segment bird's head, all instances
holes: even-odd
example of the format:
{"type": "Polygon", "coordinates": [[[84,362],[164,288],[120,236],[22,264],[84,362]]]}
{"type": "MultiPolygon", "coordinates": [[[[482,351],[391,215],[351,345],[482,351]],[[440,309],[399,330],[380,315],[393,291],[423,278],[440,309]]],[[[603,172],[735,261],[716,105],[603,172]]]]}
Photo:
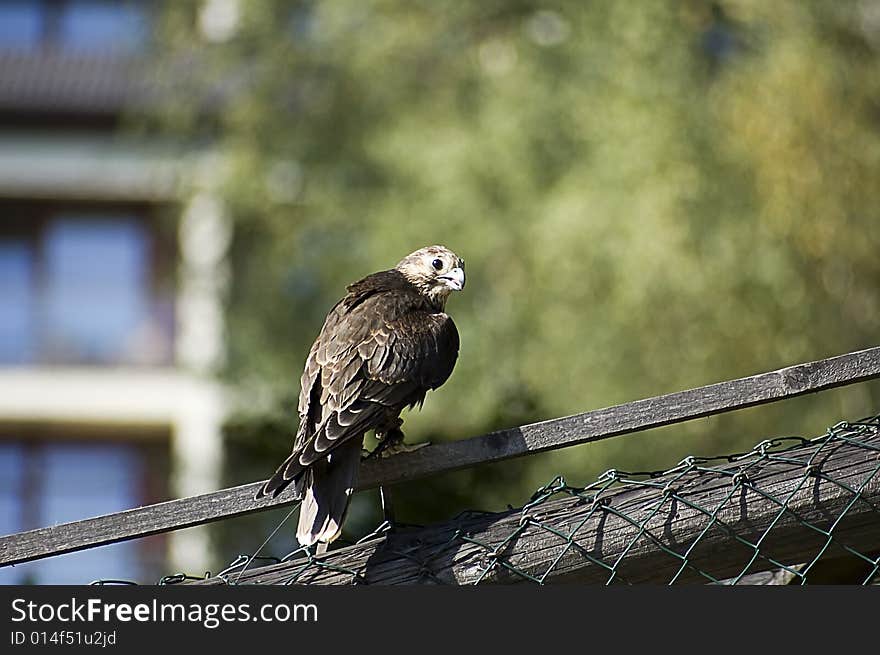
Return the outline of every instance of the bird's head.
{"type": "Polygon", "coordinates": [[[420,249],[410,254],[399,262],[396,267],[420,292],[442,308],[451,291],[460,291],[465,284],[464,261],[449,249],[438,244],[420,249]]]}

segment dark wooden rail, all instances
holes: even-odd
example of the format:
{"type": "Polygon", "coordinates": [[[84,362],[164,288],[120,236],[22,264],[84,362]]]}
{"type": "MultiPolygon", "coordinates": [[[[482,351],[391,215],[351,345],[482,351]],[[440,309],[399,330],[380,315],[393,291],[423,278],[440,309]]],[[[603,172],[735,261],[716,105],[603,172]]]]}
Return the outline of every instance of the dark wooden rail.
{"type": "MultiPolygon", "coordinates": [[[[459,441],[441,443],[385,459],[367,461],[361,466],[360,489],[392,484],[433,474],[599,440],[862,382],[880,377],[880,347],[864,350],[761,374],[509,429],[459,441]]],[[[0,537],[0,567],[202,524],[293,503],[288,493],[274,499],[252,500],[262,481],[202,495],[136,508],[121,512],[0,537]]]]}
{"type": "MultiPolygon", "coordinates": [[[[835,542],[865,553],[880,554],[880,430],[876,426],[852,438],[827,442],[820,440],[790,449],[778,458],[750,455],[719,467],[683,473],[674,471],[643,484],[636,482],[602,495],[604,502],[599,505],[566,495],[518,510],[470,515],[424,528],[404,529],[385,537],[331,551],[311,562],[301,558],[267,566],[232,570],[222,579],[216,577],[193,584],[425,584],[521,583],[531,579],[546,582],[606,583],[612,581],[632,584],[703,583],[722,580],[742,574],[776,569],[779,562],[813,562],[829,538],[821,531],[832,532],[835,542]]],[[[872,567],[862,562],[862,580],[872,567]]]]}

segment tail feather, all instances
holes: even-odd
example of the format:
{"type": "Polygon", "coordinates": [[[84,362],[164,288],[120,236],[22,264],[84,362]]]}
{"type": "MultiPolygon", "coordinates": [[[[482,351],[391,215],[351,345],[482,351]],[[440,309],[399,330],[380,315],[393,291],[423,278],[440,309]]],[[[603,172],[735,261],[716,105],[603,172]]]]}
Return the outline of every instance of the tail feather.
{"type": "Polygon", "coordinates": [[[327,458],[311,465],[297,483],[297,487],[303,494],[297,531],[297,539],[301,545],[310,546],[316,542],[329,543],[336,539],[340,534],[351,496],[357,484],[361,453],[361,439],[351,438],[332,451],[327,458]]]}
{"type": "Polygon", "coordinates": [[[300,483],[304,476],[303,466],[299,464],[299,452],[295,452],[290,454],[273,474],[256,493],[255,500],[268,496],[276,497],[288,486],[292,483],[296,483],[296,490],[293,498],[298,500],[303,498],[302,487],[300,483]]]}

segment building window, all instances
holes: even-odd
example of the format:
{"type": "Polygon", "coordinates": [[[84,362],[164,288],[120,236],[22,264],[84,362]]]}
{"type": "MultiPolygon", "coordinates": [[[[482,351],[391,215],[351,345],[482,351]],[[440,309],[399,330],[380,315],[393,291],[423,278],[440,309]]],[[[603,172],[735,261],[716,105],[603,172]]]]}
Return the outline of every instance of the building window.
{"type": "Polygon", "coordinates": [[[135,221],[121,217],[93,220],[87,217],[62,217],[51,222],[43,238],[45,324],[45,355],[50,361],[64,363],[108,363],[134,361],[138,355],[138,340],[142,331],[149,330],[149,282],[147,268],[148,236],[142,226],[135,221]]]}
{"type": "MultiPolygon", "coordinates": [[[[0,443],[0,534],[9,534],[131,508],[152,500],[144,496],[150,486],[149,459],[137,445],[121,443],[87,443],[4,441],[0,443]]],[[[120,578],[142,582],[151,581],[163,570],[164,542],[160,539],[149,539],[125,542],[8,567],[0,568],[0,584],[85,584],[97,579],[120,578]]]]}
{"type": "Polygon", "coordinates": [[[0,240],[0,318],[0,362],[15,364],[27,363],[34,358],[34,324],[35,310],[32,290],[34,286],[33,269],[33,257],[27,241],[20,239],[0,240]]]}
{"type": "Polygon", "coordinates": [[[143,48],[147,35],[147,18],[144,7],[132,2],[89,0],[69,0],[64,5],[59,17],[58,42],[62,48],[76,51],[89,50],[135,51],[143,48]]]}
{"type": "Polygon", "coordinates": [[[134,0],[4,0],[0,5],[0,49],[15,50],[33,50],[45,48],[74,52],[96,52],[127,53],[141,51],[147,43],[150,30],[151,9],[148,2],[134,0]]]}
{"type": "Polygon", "coordinates": [[[11,50],[25,50],[37,47],[42,39],[44,12],[41,3],[24,0],[10,0],[0,4],[0,47],[11,50]]]}
{"type": "Polygon", "coordinates": [[[162,262],[160,241],[147,220],[133,214],[108,211],[68,212],[9,209],[9,215],[21,214],[0,232],[0,364],[105,365],[170,365],[173,346],[173,284],[159,285],[162,262]]]}

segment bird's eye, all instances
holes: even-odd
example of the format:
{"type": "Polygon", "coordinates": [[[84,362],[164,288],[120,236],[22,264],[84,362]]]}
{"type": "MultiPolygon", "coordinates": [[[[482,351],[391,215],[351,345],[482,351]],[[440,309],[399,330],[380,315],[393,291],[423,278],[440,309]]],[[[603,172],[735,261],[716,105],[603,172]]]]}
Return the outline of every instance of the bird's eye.
{"type": "Polygon", "coordinates": [[[443,262],[439,259],[434,259],[432,263],[433,268],[438,271],[440,271],[443,267],[443,262]]]}

